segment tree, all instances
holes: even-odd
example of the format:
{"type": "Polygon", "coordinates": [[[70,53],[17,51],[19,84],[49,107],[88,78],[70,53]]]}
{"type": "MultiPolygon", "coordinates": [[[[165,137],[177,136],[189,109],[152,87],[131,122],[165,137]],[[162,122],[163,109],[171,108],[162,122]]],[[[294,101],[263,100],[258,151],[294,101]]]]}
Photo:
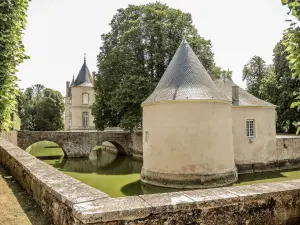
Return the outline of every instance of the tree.
{"type": "Polygon", "coordinates": [[[213,80],[216,79],[223,78],[221,77],[226,77],[228,79],[232,80],[232,70],[231,72],[228,68],[228,70],[224,70],[220,67],[216,66],[214,66],[211,72],[211,76],[213,80]]]}
{"type": "Polygon", "coordinates": [[[18,110],[22,123],[21,129],[40,131],[49,130],[54,131],[63,129],[63,117],[64,107],[63,96],[57,91],[53,90],[49,88],[45,88],[43,85],[37,84],[30,88],[27,88],[24,93],[20,94],[18,101],[18,110]]]}
{"type": "Polygon", "coordinates": [[[295,133],[296,129],[294,121],[296,121],[300,116],[300,112],[297,112],[297,110],[290,108],[290,106],[294,100],[294,95],[297,90],[299,90],[300,85],[300,81],[294,77],[293,77],[291,69],[289,67],[289,63],[287,59],[289,53],[284,50],[285,48],[282,40],[275,46],[274,51],[273,65],[268,67],[266,75],[261,79],[259,90],[261,98],[267,101],[276,105],[277,118],[276,122],[277,132],[282,132],[295,133]]]}
{"type": "Polygon", "coordinates": [[[261,82],[262,79],[265,75],[267,71],[267,68],[265,62],[262,58],[258,56],[255,56],[250,59],[249,63],[244,66],[243,71],[243,78],[242,76],[243,81],[246,80],[247,89],[250,93],[259,98],[260,98],[259,89],[261,82]]]}
{"type": "Polygon", "coordinates": [[[164,4],[157,2],[139,6],[131,5],[125,9],[119,9],[117,14],[113,18],[111,22],[111,31],[102,35],[103,45],[98,56],[98,76],[95,85],[95,92],[96,100],[92,111],[95,118],[96,127],[102,129],[108,126],[119,126],[132,129],[141,126],[142,114],[140,105],[151,93],[157,84],[167,67],[184,36],[188,41],[208,72],[211,73],[215,66],[211,49],[211,42],[199,36],[196,29],[192,24],[192,19],[190,13],[184,13],[179,10],[170,8],[164,4]]]}
{"type": "MultiPolygon", "coordinates": [[[[288,6],[290,10],[289,14],[290,12],[296,18],[297,22],[292,22],[287,30],[285,30],[284,35],[284,41],[283,43],[285,47],[285,51],[289,53],[287,57],[288,61],[289,61],[289,65],[294,77],[299,80],[300,80],[300,27],[299,23],[300,17],[300,4],[299,0],[282,0],[283,4],[288,6]]],[[[292,109],[293,108],[297,108],[298,111],[300,111],[300,93],[299,88],[295,94],[296,96],[296,101],[291,104],[292,109]]],[[[297,133],[297,135],[300,131],[300,118],[298,117],[296,121],[293,122],[298,126],[297,133]]]]}
{"type": "Polygon", "coordinates": [[[26,22],[26,13],[28,6],[28,0],[11,0],[9,1],[1,1],[0,4],[0,130],[8,130],[12,124],[10,120],[11,113],[15,110],[16,104],[16,97],[19,92],[16,82],[17,78],[15,74],[17,70],[17,66],[27,58],[24,52],[24,47],[22,43],[22,33],[25,28],[26,22]]]}

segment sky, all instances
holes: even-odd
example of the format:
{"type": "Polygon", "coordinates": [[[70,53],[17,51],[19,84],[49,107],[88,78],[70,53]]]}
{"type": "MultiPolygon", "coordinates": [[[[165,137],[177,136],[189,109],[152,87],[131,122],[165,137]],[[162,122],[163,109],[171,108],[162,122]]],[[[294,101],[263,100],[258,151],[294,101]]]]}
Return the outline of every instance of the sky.
{"type": "MultiPolygon", "coordinates": [[[[140,5],[150,2],[155,2],[155,0],[111,0],[107,1],[101,0],[32,0],[28,10],[27,26],[24,32],[23,41],[27,54],[31,57],[19,66],[18,76],[20,80],[19,85],[22,89],[37,84],[60,91],[64,97],[66,81],[71,80],[73,75],[76,77],[82,65],[85,52],[89,71],[98,71],[96,61],[100,46],[102,45],[101,34],[109,32],[110,28],[109,24],[113,16],[119,8],[125,8],[130,4],[140,5]]],[[[285,20],[291,18],[287,15],[288,9],[281,5],[281,0],[215,0],[211,1],[205,0],[162,0],[162,2],[173,8],[191,13],[194,25],[202,37],[212,41],[215,63],[224,69],[229,69],[233,71],[233,81],[241,87],[246,87],[242,79],[242,69],[252,56],[257,55],[262,57],[268,65],[272,63],[273,48],[282,37],[282,33],[289,25],[285,20]]]]}

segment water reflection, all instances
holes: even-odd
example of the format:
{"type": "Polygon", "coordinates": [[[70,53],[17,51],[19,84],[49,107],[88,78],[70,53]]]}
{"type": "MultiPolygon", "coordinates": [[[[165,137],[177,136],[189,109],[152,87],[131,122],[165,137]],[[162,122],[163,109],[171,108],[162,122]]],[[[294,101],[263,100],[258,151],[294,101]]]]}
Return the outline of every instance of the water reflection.
{"type": "Polygon", "coordinates": [[[147,193],[156,193],[174,191],[174,189],[162,188],[142,184],[140,180],[140,174],[142,166],[142,162],[123,155],[119,155],[101,150],[101,148],[94,148],[91,152],[89,158],[64,158],[63,152],[59,146],[52,142],[39,142],[29,147],[27,151],[41,160],[53,166],[64,173],[77,179],[88,185],[98,189],[108,194],[112,197],[116,197],[134,195],[139,195],[147,193]]]}
{"type": "Polygon", "coordinates": [[[49,141],[41,141],[36,143],[35,143],[30,146],[26,149],[26,151],[35,156],[40,157],[59,157],[64,156],[64,153],[62,149],[56,143],[49,141]]]}
{"type": "MultiPolygon", "coordinates": [[[[118,155],[100,150],[93,150],[89,158],[77,158],[61,159],[51,163],[50,164],[59,169],[63,171],[81,173],[92,173],[112,175],[139,174],[141,170],[142,166],[142,162],[138,161],[123,155],[118,155]]],[[[44,160],[44,158],[38,157],[39,159],[44,160]]]]}
{"type": "MultiPolygon", "coordinates": [[[[30,153],[45,162],[53,166],[64,173],[77,179],[86,184],[102,191],[113,197],[159,193],[177,191],[179,189],[164,188],[143,184],[140,180],[140,174],[142,166],[142,162],[123,155],[118,155],[100,150],[92,150],[89,158],[73,158],[65,159],[63,152],[54,142],[40,142],[31,146],[27,149],[30,153]]],[[[300,178],[300,170],[293,170],[291,171],[278,171],[262,173],[239,175],[239,181],[234,185],[240,185],[258,183],[280,181],[300,178]]]]}

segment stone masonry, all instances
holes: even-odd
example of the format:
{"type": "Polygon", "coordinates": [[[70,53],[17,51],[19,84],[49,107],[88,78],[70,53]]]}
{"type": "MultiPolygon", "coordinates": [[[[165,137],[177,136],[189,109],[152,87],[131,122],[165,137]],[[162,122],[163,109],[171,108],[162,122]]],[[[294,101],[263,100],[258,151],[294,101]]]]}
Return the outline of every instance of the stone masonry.
{"type": "Polygon", "coordinates": [[[86,185],[75,179],[66,175],[36,158],[0,137],[0,162],[22,185],[41,207],[46,215],[50,215],[55,225],[81,225],[85,224],[96,225],[104,224],[115,225],[127,224],[136,225],[141,224],[148,225],[155,225],[215,224],[230,224],[234,225],[259,224],[269,225],[300,224],[300,180],[220,188],[201,190],[194,190],[160,194],[145,195],[116,198],[111,198],[104,193],[86,185]]]}
{"type": "Polygon", "coordinates": [[[71,131],[56,132],[52,131],[18,131],[18,146],[24,150],[31,145],[37,142],[42,141],[50,141],[54,142],[60,146],[63,150],[67,158],[68,157],[88,157],[93,147],[100,146],[103,142],[107,141],[113,144],[116,148],[120,154],[132,155],[138,157],[142,158],[142,150],[136,148],[140,148],[143,145],[138,142],[142,142],[142,138],[139,132],[133,133],[122,131],[113,131],[109,132],[103,131],[77,131],[79,132],[71,131]]]}

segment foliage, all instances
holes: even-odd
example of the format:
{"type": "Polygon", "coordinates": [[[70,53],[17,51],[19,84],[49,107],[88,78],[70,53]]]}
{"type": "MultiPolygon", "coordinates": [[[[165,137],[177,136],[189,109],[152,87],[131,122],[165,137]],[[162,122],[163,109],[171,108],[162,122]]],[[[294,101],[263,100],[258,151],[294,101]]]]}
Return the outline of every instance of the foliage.
{"type": "Polygon", "coordinates": [[[24,47],[22,43],[22,32],[25,28],[26,22],[26,13],[28,6],[28,0],[5,0],[0,2],[0,130],[8,130],[12,125],[11,119],[11,114],[14,110],[16,105],[16,97],[18,93],[18,88],[16,84],[17,77],[15,75],[18,66],[23,60],[27,58],[24,52],[24,47]]]}
{"type": "Polygon", "coordinates": [[[145,100],[153,90],[160,79],[172,58],[184,35],[199,58],[210,74],[215,66],[211,49],[211,42],[198,35],[197,31],[192,24],[192,19],[190,13],[184,13],[179,10],[170,8],[164,4],[157,2],[139,6],[131,5],[125,9],[119,9],[117,13],[113,18],[110,24],[111,31],[102,35],[103,46],[100,49],[98,60],[99,75],[95,84],[95,92],[96,100],[92,111],[95,118],[96,127],[102,129],[109,126],[119,126],[132,129],[141,126],[142,117],[141,102],[145,100]]]}
{"type": "Polygon", "coordinates": [[[49,130],[54,131],[63,129],[63,117],[64,107],[63,96],[57,91],[53,90],[49,88],[46,88],[42,85],[38,84],[26,89],[18,98],[18,112],[20,116],[22,123],[21,129],[29,130],[42,131],[49,130]]]}
{"type": "Polygon", "coordinates": [[[294,93],[299,90],[300,84],[299,80],[292,76],[292,73],[289,67],[289,63],[287,59],[288,52],[284,51],[285,48],[282,40],[274,47],[274,54],[273,65],[268,66],[266,75],[261,79],[259,90],[260,97],[265,100],[276,105],[277,118],[276,122],[277,132],[282,132],[295,133],[296,129],[294,121],[296,121],[300,116],[300,112],[294,109],[290,108],[290,106],[294,100],[294,93]]]}
{"type": "Polygon", "coordinates": [[[224,77],[230,80],[232,80],[232,70],[231,72],[228,68],[228,70],[224,70],[220,67],[216,66],[214,66],[211,72],[211,76],[213,80],[216,79],[218,79],[222,77],[224,78],[224,77]]]}
{"type": "MultiPolygon", "coordinates": [[[[291,23],[289,28],[284,32],[284,41],[283,43],[285,47],[285,50],[290,54],[287,56],[288,62],[289,60],[289,65],[294,77],[300,80],[300,26],[299,22],[300,18],[300,1],[298,0],[282,0],[282,3],[288,6],[290,10],[289,14],[290,12],[296,18],[297,22],[295,22],[291,23]]],[[[300,93],[299,88],[295,94],[296,96],[297,94],[296,100],[295,102],[291,104],[291,108],[293,108],[297,107],[298,110],[300,110],[300,93]]],[[[300,122],[298,117],[298,122],[293,122],[298,126],[297,135],[300,131],[300,122]]]]}
{"type": "Polygon", "coordinates": [[[267,71],[267,68],[265,62],[261,57],[257,56],[253,56],[248,63],[248,64],[245,65],[243,69],[243,78],[242,76],[243,81],[246,80],[247,89],[250,93],[259,98],[260,98],[259,87],[260,87],[262,78],[264,77],[267,71]]]}

